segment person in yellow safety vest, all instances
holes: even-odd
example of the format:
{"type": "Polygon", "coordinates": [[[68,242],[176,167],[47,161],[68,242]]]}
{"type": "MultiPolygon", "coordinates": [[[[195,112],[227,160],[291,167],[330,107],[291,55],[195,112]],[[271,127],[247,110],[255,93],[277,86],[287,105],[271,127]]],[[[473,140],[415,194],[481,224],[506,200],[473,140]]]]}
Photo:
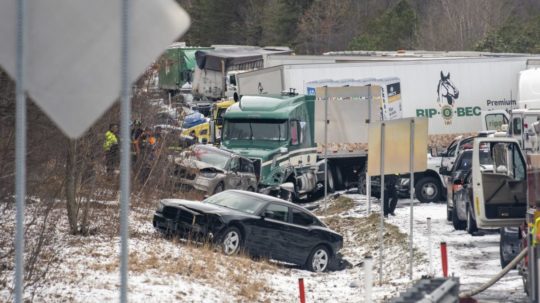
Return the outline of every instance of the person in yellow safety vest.
{"type": "Polygon", "coordinates": [[[391,175],[385,175],[385,191],[383,211],[384,211],[384,216],[387,217],[389,213],[390,215],[395,216],[394,212],[397,205],[398,197],[396,187],[397,182],[399,178],[397,174],[393,174],[391,175]]]}
{"type": "Polygon", "coordinates": [[[118,130],[118,124],[109,124],[109,130],[105,134],[105,141],[103,147],[105,154],[105,161],[107,172],[109,175],[113,173],[118,165],[119,161],[118,160],[119,153],[118,130]]]}

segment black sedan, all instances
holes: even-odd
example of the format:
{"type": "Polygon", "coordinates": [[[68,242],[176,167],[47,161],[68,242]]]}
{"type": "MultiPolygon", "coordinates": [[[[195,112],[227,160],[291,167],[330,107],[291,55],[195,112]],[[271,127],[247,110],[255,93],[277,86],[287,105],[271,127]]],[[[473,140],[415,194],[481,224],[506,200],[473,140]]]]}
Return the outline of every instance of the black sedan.
{"type": "Polygon", "coordinates": [[[321,272],[335,265],[339,251],[343,244],[343,237],[330,229],[307,210],[295,204],[269,196],[250,192],[234,190],[229,190],[214,195],[201,202],[176,199],[165,199],[160,201],[159,206],[154,215],[153,226],[161,232],[168,234],[175,234],[185,237],[195,237],[209,239],[218,244],[226,255],[233,255],[243,250],[253,256],[261,256],[276,260],[300,265],[312,271],[321,272]]]}

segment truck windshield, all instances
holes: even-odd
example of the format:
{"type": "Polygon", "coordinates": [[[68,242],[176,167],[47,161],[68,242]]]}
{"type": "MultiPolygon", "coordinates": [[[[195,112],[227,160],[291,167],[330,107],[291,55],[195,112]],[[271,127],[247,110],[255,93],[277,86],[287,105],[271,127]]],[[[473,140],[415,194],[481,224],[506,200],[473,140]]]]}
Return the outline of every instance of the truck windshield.
{"type": "Polygon", "coordinates": [[[223,136],[223,140],[256,140],[279,141],[284,141],[287,139],[288,127],[287,120],[227,120],[225,123],[225,128],[223,136]]]}

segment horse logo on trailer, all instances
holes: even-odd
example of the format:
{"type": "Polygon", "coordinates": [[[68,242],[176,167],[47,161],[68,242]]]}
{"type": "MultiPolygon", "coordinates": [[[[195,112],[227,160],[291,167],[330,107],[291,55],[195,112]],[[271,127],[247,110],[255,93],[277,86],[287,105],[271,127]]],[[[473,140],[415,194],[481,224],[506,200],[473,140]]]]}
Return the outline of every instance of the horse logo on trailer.
{"type": "Polygon", "coordinates": [[[447,125],[451,124],[455,105],[456,101],[459,97],[459,91],[450,79],[450,73],[448,72],[446,76],[444,74],[442,70],[440,74],[440,79],[437,88],[437,94],[438,96],[437,101],[441,109],[441,114],[444,120],[447,125]]]}

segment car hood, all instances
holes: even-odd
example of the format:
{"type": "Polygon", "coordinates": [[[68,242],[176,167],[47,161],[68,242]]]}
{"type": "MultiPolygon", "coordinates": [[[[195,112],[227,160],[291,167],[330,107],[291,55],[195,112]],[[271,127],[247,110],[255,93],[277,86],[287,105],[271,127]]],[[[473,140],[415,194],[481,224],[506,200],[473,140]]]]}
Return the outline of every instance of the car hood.
{"type": "Polygon", "coordinates": [[[212,169],[222,173],[224,173],[224,170],[218,167],[205,162],[200,161],[192,159],[179,158],[175,158],[175,164],[188,168],[199,170],[208,169],[212,169]]]}
{"type": "Polygon", "coordinates": [[[181,199],[164,199],[160,201],[167,206],[180,207],[184,207],[190,210],[194,211],[198,213],[212,214],[223,215],[230,215],[243,216],[258,217],[253,215],[232,209],[208,203],[197,201],[193,201],[181,199]]]}

